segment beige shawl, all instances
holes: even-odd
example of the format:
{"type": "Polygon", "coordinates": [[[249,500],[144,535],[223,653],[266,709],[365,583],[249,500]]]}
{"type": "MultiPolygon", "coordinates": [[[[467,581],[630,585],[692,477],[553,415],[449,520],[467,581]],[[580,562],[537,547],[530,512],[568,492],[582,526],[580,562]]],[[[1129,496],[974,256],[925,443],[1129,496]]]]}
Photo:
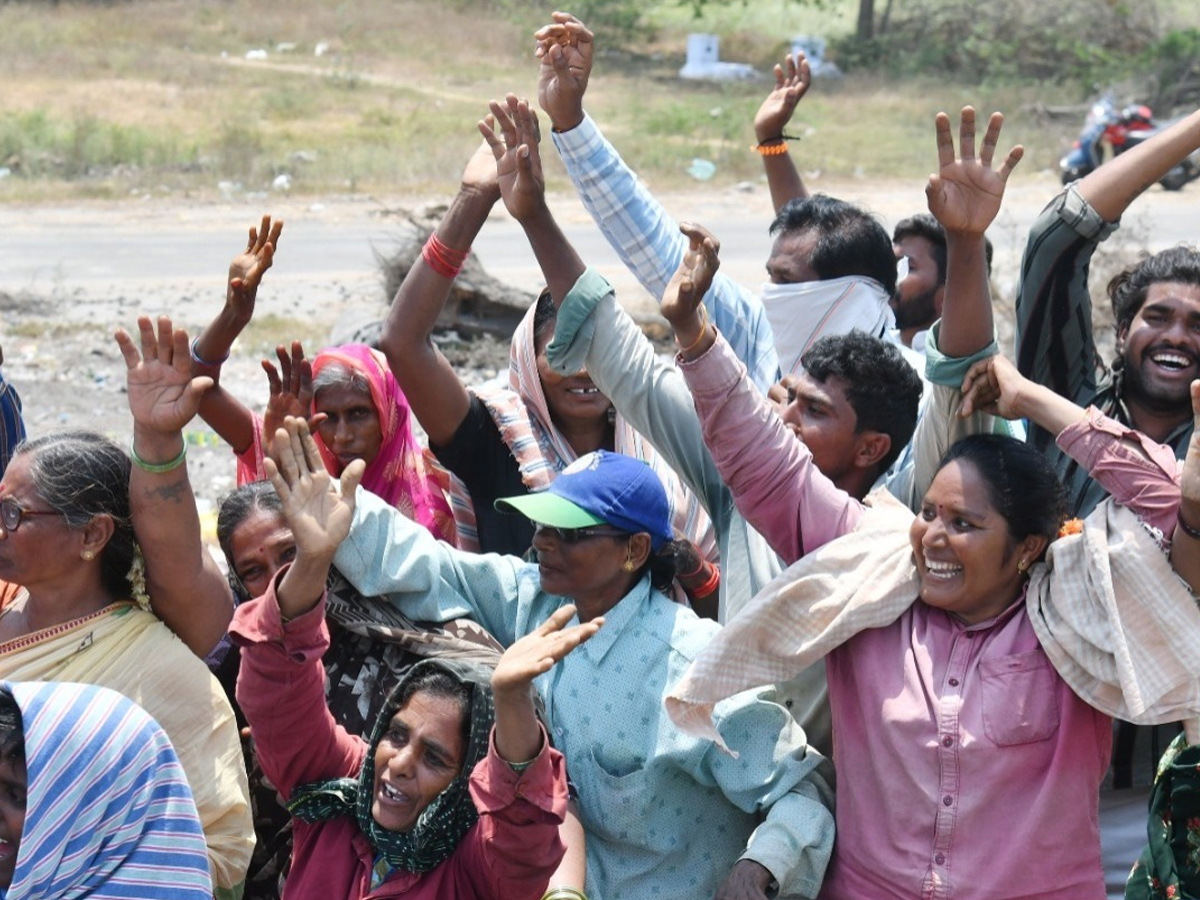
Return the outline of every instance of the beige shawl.
{"type": "MultiPolygon", "coordinates": [[[[58,681],[91,684],[113,689],[138,703],[157,720],[171,740],[186,773],[204,829],[215,893],[218,898],[240,897],[254,842],[246,774],[234,714],[221,688],[205,666],[158,618],[129,602],[118,602],[85,617],[0,644],[0,678],[17,681],[58,681]]],[[[12,603],[17,608],[29,598],[23,591],[12,603]]]]}
{"type": "MultiPolygon", "coordinates": [[[[1082,533],[1059,538],[1050,545],[1045,560],[1032,567],[1026,597],[1027,613],[1044,650],[1060,676],[1085,701],[1106,714],[1140,724],[1176,721],[1200,715],[1200,611],[1186,584],[1174,572],[1161,549],[1132,512],[1107,500],[1085,519],[1082,533]]],[[[793,564],[766,587],[704,649],[664,702],[671,719],[685,731],[723,744],[710,718],[715,703],[744,689],[788,679],[859,632],[892,624],[918,596],[919,584],[907,534],[913,514],[883,491],[871,494],[859,528],[793,564]]]]}

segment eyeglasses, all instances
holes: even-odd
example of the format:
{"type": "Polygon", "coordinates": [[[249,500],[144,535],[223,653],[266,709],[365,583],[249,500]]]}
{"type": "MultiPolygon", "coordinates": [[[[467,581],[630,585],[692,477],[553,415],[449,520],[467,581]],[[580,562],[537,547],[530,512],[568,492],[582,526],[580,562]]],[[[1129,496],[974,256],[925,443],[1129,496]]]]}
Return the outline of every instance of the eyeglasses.
{"type": "Polygon", "coordinates": [[[628,537],[629,533],[618,529],[602,526],[598,526],[575,528],[563,528],[545,525],[538,523],[534,532],[541,534],[546,534],[565,544],[575,544],[583,540],[602,537],[610,537],[617,538],[628,537]]]}
{"type": "Polygon", "coordinates": [[[18,529],[23,518],[32,516],[61,515],[56,511],[50,510],[44,511],[24,509],[11,498],[0,499],[0,522],[7,533],[15,533],[18,529]]]}

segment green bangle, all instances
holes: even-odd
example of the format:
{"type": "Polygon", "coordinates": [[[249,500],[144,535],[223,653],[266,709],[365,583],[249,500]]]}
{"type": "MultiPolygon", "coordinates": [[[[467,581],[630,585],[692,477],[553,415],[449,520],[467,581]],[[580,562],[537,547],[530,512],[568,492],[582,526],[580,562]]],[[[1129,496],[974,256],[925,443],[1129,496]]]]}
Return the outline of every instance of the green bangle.
{"type": "Polygon", "coordinates": [[[549,889],[540,900],[588,900],[586,894],[575,888],[567,886],[557,886],[549,889]]]}
{"type": "Polygon", "coordinates": [[[169,472],[181,466],[185,461],[187,453],[187,441],[183,441],[183,447],[177,456],[168,462],[159,464],[150,463],[144,460],[137,454],[134,441],[130,441],[130,451],[132,462],[142,470],[152,474],[161,474],[169,472]]]}

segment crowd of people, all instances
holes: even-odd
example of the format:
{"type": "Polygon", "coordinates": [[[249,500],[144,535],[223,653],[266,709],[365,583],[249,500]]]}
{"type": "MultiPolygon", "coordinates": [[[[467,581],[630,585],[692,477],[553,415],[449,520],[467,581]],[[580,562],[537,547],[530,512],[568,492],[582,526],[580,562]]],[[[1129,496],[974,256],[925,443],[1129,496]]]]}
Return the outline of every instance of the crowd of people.
{"type": "Polygon", "coordinates": [[[1200,144],[1200,111],[1104,165],[1053,199],[1033,226],[1020,268],[1015,362],[999,353],[990,290],[992,224],[1023,149],[1000,150],[1003,116],[936,116],[937,170],[926,185],[926,207],[888,231],[865,209],[804,187],[785,133],[811,79],[804,56],[788,56],[752,124],[775,210],[767,282],[756,293],[721,274],[719,237],[703,225],[674,222],[584,110],[596,38],[575,16],[557,12],[536,35],[539,101],[559,155],[601,233],[653,297],[676,338],[674,359],[663,359],[562,232],[545,197],[538,112],[515,94],[490,104],[457,194],[397,292],[377,347],[343,344],[313,354],[281,334],[262,415],[220,386],[221,367],[254,314],[257,292],[284,239],[283,223],[264,216],[230,266],[225,307],[193,340],[166,315],[115,336],[125,360],[133,437],[127,450],[88,430],[25,435],[16,388],[0,380],[0,897],[623,900],[652,897],[1045,900],[1200,897],[1200,250],[1182,245],[1139,259],[1107,286],[1117,326],[1116,359],[1100,359],[1092,329],[1089,258],[1139,194],[1200,144]],[[508,385],[466,386],[430,338],[473,241],[498,202],[523,227],[547,286],[513,334],[508,385]],[[184,427],[198,414],[234,451],[238,488],[222,501],[216,526],[224,567],[206,549],[187,471],[184,427]],[[1105,794],[1133,782],[1140,727],[1169,737],[1129,850],[1105,794]]]}

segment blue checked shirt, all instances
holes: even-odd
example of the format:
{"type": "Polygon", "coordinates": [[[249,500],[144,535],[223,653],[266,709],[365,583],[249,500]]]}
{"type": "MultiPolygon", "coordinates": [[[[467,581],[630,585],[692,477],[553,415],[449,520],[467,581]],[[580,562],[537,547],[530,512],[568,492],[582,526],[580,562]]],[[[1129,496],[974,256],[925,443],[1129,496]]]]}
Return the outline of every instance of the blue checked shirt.
{"type": "MultiPolygon", "coordinates": [[[[629,270],[652,296],[660,300],[689,243],[679,230],[679,226],[628,167],[591,118],[585,115],[580,125],[566,132],[552,132],[553,140],[582,201],[608,241],[629,270]]],[[[711,320],[724,335],[758,387],[765,391],[780,379],[779,366],[773,335],[758,296],[719,272],[704,299],[711,320]]]]}

